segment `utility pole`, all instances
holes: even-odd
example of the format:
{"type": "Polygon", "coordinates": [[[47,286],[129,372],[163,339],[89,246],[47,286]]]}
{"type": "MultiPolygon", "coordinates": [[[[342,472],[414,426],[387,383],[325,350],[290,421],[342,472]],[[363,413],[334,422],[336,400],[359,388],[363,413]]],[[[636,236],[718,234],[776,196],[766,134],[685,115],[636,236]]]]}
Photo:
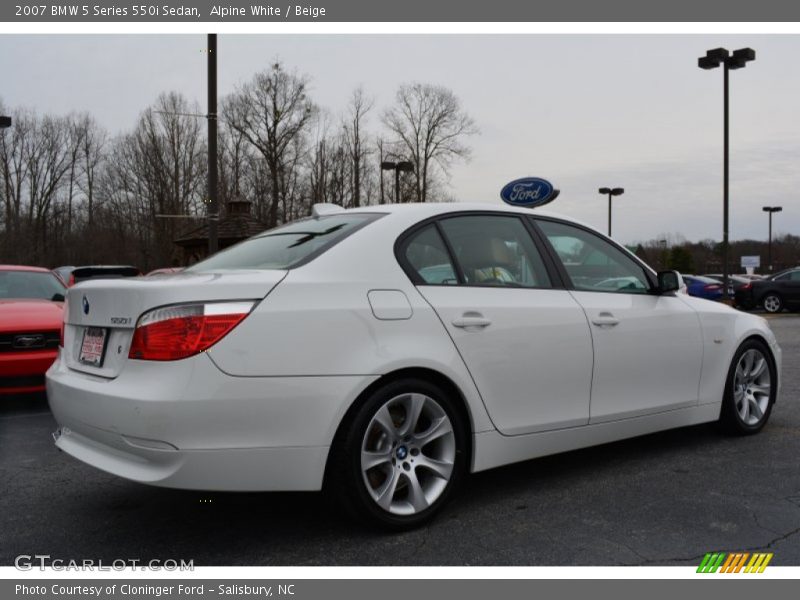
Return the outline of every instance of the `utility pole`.
{"type": "Polygon", "coordinates": [[[208,74],[208,183],[209,201],[207,209],[208,219],[208,250],[210,256],[218,251],[218,229],[219,213],[218,190],[218,158],[217,137],[218,129],[217,106],[217,34],[208,34],[207,64],[208,74]]]}

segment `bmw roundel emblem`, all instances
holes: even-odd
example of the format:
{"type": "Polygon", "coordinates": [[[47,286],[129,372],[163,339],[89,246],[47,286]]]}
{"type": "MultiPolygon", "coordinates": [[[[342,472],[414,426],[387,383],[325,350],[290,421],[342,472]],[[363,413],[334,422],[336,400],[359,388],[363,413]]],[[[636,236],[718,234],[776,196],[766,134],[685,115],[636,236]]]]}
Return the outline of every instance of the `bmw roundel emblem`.
{"type": "Polygon", "coordinates": [[[83,295],[82,300],[82,308],[84,315],[88,315],[90,311],[90,305],[86,295],[83,295]]]}

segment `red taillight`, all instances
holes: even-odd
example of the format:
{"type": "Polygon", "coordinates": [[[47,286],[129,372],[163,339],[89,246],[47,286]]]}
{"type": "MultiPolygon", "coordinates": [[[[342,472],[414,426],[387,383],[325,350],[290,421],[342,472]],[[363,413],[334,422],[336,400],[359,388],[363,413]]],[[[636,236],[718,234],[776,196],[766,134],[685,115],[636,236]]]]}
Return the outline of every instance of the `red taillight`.
{"type": "Polygon", "coordinates": [[[723,287],[722,286],[718,284],[708,284],[704,286],[704,290],[709,291],[714,291],[719,290],[723,287]]]}
{"type": "Polygon", "coordinates": [[[743,285],[742,285],[740,289],[744,290],[748,290],[752,288],[752,283],[749,282],[743,285]]]}
{"type": "Polygon", "coordinates": [[[248,315],[255,303],[251,301],[184,305],[159,308],[144,314],[140,319],[135,330],[128,357],[134,359],[163,361],[182,359],[205,351],[227,334],[248,315]]]}

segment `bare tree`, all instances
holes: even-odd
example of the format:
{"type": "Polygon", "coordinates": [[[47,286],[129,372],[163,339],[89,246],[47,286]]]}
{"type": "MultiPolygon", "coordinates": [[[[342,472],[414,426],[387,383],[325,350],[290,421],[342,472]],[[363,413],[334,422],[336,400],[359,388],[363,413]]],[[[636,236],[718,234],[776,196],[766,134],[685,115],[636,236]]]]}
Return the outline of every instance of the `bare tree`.
{"type": "Polygon", "coordinates": [[[45,256],[51,219],[59,208],[57,204],[60,190],[66,182],[71,166],[71,154],[69,144],[69,124],[67,119],[46,115],[40,118],[33,117],[33,125],[30,129],[30,143],[26,147],[24,159],[27,164],[26,190],[27,202],[26,220],[30,248],[29,253],[34,263],[41,263],[50,257],[45,256]]]}
{"type": "Polygon", "coordinates": [[[479,133],[473,120],[462,108],[460,102],[453,92],[444,87],[428,84],[415,83],[401,85],[396,94],[396,104],[384,113],[382,121],[394,137],[395,154],[402,160],[409,160],[414,164],[415,184],[415,199],[420,202],[427,201],[437,175],[435,171],[437,165],[446,177],[452,162],[458,160],[469,160],[470,148],[464,144],[464,138],[479,133]]]}
{"type": "Polygon", "coordinates": [[[98,171],[101,167],[105,154],[108,137],[108,133],[98,125],[94,118],[87,114],[81,118],[80,125],[83,131],[81,139],[80,153],[79,157],[81,174],[80,183],[81,191],[85,194],[87,226],[91,231],[94,218],[95,194],[98,171]]]}
{"type": "Polygon", "coordinates": [[[31,137],[35,122],[35,118],[33,114],[26,111],[15,111],[14,127],[10,129],[0,129],[0,177],[2,177],[2,196],[4,208],[4,220],[3,255],[10,258],[16,258],[18,254],[19,242],[22,238],[22,230],[23,198],[28,169],[27,165],[28,145],[32,143],[31,137]]]}
{"type": "Polygon", "coordinates": [[[180,94],[172,93],[160,96],[155,104],[143,112],[134,131],[115,140],[104,172],[102,194],[105,202],[110,202],[109,211],[125,219],[138,242],[144,267],[169,265],[174,251],[173,242],[183,224],[173,219],[157,219],[157,214],[197,214],[203,211],[203,200],[206,190],[206,149],[201,130],[201,122],[187,114],[200,112],[199,106],[189,104],[180,94]]]}
{"type": "Polygon", "coordinates": [[[256,74],[250,82],[241,86],[223,102],[224,119],[232,129],[242,134],[262,155],[269,171],[271,187],[271,202],[268,213],[267,224],[271,227],[279,223],[279,209],[288,202],[286,184],[292,180],[295,174],[287,171],[298,163],[298,155],[304,151],[304,139],[307,129],[317,113],[317,109],[307,94],[308,81],[307,77],[287,72],[280,63],[275,63],[271,69],[256,74]]]}
{"type": "Polygon", "coordinates": [[[374,105],[374,99],[366,96],[362,87],[358,87],[352,93],[342,127],[344,143],[347,150],[349,160],[351,164],[352,182],[352,197],[350,205],[356,207],[362,206],[362,184],[367,168],[367,161],[370,153],[367,137],[364,130],[366,117],[374,105]]]}

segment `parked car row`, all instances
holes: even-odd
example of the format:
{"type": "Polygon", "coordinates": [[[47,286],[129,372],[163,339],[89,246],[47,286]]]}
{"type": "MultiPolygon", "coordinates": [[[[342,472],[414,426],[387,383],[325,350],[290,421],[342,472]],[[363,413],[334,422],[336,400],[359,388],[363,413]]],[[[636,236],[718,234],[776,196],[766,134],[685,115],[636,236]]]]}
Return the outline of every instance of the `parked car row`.
{"type": "MultiPolygon", "coordinates": [[[[41,392],[45,390],[45,373],[56,358],[63,323],[63,305],[68,288],[78,283],[92,279],[107,279],[142,276],[142,272],[136,267],[121,265],[65,266],[50,270],[34,266],[0,265],[0,396],[41,392]]],[[[176,267],[153,270],[148,275],[177,272],[176,267]]]]}
{"type": "Polygon", "coordinates": [[[754,280],[736,289],[734,299],[737,306],[748,310],[761,307],[768,313],[779,313],[786,309],[794,311],[800,310],[800,266],[779,272],[760,280],[754,280]]]}
{"type": "MultiPolygon", "coordinates": [[[[728,274],[728,297],[732,298],[736,307],[745,310],[762,308],[769,313],[777,313],[787,310],[800,311],[800,266],[779,272],[769,276],[734,274],[728,274]]],[[[713,300],[723,300],[724,275],[720,274],[710,274],[701,276],[682,274],[687,293],[692,296],[713,300]]]]}

